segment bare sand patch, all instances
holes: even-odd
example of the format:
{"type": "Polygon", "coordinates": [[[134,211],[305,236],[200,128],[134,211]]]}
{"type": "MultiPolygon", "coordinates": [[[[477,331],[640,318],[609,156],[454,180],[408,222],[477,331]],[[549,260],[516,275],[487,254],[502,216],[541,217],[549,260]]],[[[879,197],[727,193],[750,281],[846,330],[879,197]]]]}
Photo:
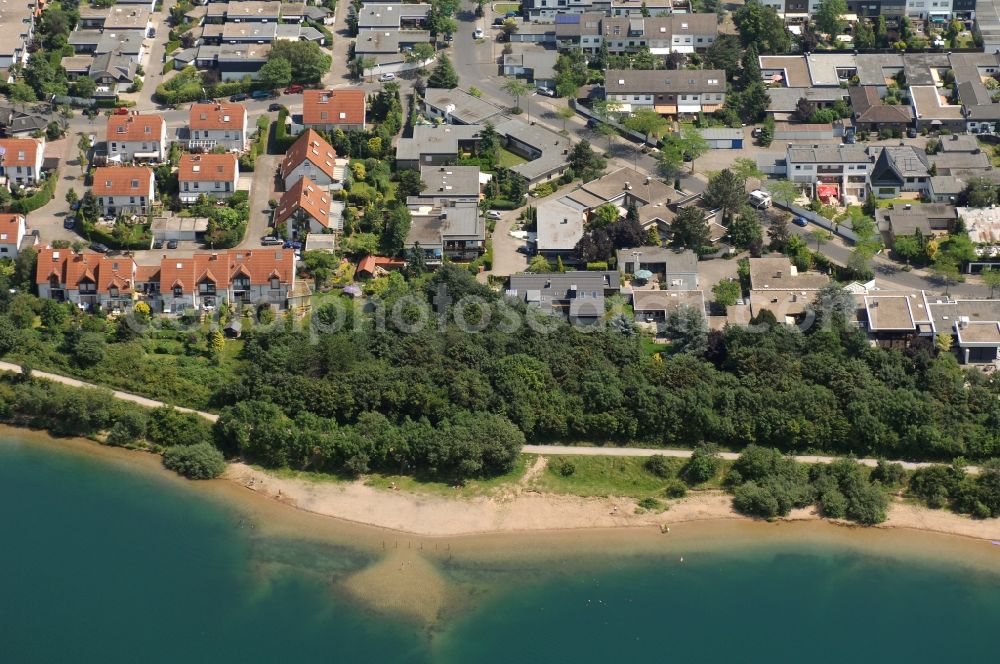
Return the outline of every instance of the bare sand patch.
{"type": "Polygon", "coordinates": [[[392,549],[385,557],[359,572],[345,579],[340,585],[356,600],[379,612],[392,613],[414,619],[428,626],[436,624],[449,604],[455,599],[453,590],[434,566],[415,549],[392,549]]]}

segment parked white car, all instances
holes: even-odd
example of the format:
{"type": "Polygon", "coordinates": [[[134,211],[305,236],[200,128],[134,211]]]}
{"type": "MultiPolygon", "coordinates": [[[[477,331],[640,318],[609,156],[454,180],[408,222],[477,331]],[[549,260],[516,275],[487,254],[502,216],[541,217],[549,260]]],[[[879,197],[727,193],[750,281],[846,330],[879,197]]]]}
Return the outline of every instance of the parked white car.
{"type": "Polygon", "coordinates": [[[391,73],[384,73],[380,75],[378,80],[381,82],[388,82],[396,80],[395,74],[390,72],[391,73]]]}
{"type": "Polygon", "coordinates": [[[483,39],[485,34],[483,29],[477,27],[473,33],[474,39],[483,39]]]}
{"type": "Polygon", "coordinates": [[[487,218],[493,220],[501,220],[501,212],[494,210],[489,210],[486,215],[487,218]]]}

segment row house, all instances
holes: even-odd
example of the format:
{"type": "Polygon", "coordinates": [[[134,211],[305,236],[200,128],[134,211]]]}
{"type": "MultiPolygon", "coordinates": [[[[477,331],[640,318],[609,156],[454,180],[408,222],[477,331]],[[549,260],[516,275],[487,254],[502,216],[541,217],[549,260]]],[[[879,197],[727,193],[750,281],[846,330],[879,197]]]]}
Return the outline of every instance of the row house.
{"type": "Polygon", "coordinates": [[[277,23],[281,14],[281,3],[276,0],[264,1],[250,0],[237,1],[210,3],[206,8],[204,20],[206,24],[222,24],[227,22],[240,23],[277,23]]]}
{"type": "Polygon", "coordinates": [[[144,215],[150,212],[155,198],[154,179],[153,171],[147,167],[131,166],[133,167],[99,167],[94,170],[92,192],[103,215],[116,216],[123,214],[131,214],[144,215]]]}
{"type": "Polygon", "coordinates": [[[654,110],[661,114],[679,116],[714,112],[725,105],[726,87],[725,72],[718,70],[608,70],[605,74],[605,94],[607,101],[617,103],[623,112],[630,113],[643,109],[654,110]]]}
{"type": "Polygon", "coordinates": [[[718,23],[715,14],[669,14],[671,15],[648,17],[636,16],[603,18],[601,22],[601,37],[609,52],[613,54],[632,52],[648,47],[653,55],[664,55],[675,52],[684,53],[704,52],[715,40],[718,33],[718,23]]]}
{"type": "Polygon", "coordinates": [[[168,145],[166,135],[166,124],[162,116],[153,114],[145,115],[131,113],[127,115],[111,115],[108,119],[106,137],[108,160],[129,162],[145,159],[161,161],[166,159],[168,145]]]}
{"type": "Polygon", "coordinates": [[[8,185],[12,183],[21,186],[32,186],[38,184],[41,174],[45,144],[43,139],[23,138],[0,139],[0,177],[5,178],[8,185]]]}
{"type": "Polygon", "coordinates": [[[151,13],[148,8],[139,6],[116,6],[101,8],[85,5],[78,7],[79,15],[79,27],[86,29],[111,30],[135,30],[147,33],[151,27],[151,13]]]}
{"type": "Polygon", "coordinates": [[[521,5],[522,11],[529,20],[543,19],[548,20],[554,19],[558,21],[559,17],[563,15],[594,13],[607,14],[611,9],[611,0],[524,0],[521,5]]]}
{"type": "Polygon", "coordinates": [[[164,313],[180,313],[186,310],[214,308],[221,304],[258,306],[266,305],[281,309],[287,308],[289,296],[294,288],[295,262],[294,251],[286,249],[267,249],[245,250],[235,249],[227,252],[199,253],[190,258],[175,258],[166,256],[160,261],[159,271],[158,296],[154,299],[164,313]]]}
{"type": "Polygon", "coordinates": [[[189,148],[199,147],[209,150],[221,145],[230,151],[241,152],[246,150],[248,138],[248,118],[245,106],[235,103],[215,102],[213,103],[197,103],[192,105],[189,115],[189,125],[190,137],[188,143],[189,148]]]}
{"type": "Polygon", "coordinates": [[[105,254],[89,253],[77,253],[67,248],[61,249],[46,247],[38,252],[36,271],[36,286],[40,298],[72,303],[85,308],[97,306],[110,310],[124,310],[131,304],[137,294],[135,286],[136,265],[132,257],[112,257],[105,254]]]}
{"type": "Polygon", "coordinates": [[[340,129],[344,131],[355,130],[364,131],[366,127],[366,114],[367,104],[365,92],[361,90],[341,89],[343,90],[304,90],[303,95],[302,127],[330,132],[340,129]]]}
{"type": "Polygon", "coordinates": [[[220,200],[232,196],[237,189],[239,178],[239,166],[237,157],[234,153],[216,154],[211,153],[201,154],[192,154],[186,153],[181,156],[178,173],[179,196],[182,203],[188,204],[196,202],[201,195],[220,200]]]}
{"type": "Polygon", "coordinates": [[[32,42],[34,31],[37,0],[29,0],[23,8],[17,3],[4,4],[3,16],[0,22],[0,69],[7,70],[15,64],[26,64],[28,54],[28,47],[32,42]]]}
{"type": "Polygon", "coordinates": [[[179,313],[193,309],[209,309],[222,304],[259,306],[266,305],[280,309],[287,308],[289,298],[295,286],[295,260],[293,251],[284,249],[232,250],[225,252],[200,253],[184,258],[162,257],[158,263],[139,265],[131,258],[45,247],[38,254],[36,281],[39,297],[78,305],[87,308],[98,306],[108,310],[126,310],[138,301],[146,302],[154,312],[179,313]]]}
{"type": "Polygon", "coordinates": [[[249,75],[252,79],[257,79],[261,68],[268,60],[272,48],[271,44],[234,44],[210,45],[206,44],[174,56],[175,68],[181,68],[185,65],[193,63],[196,68],[217,70],[222,81],[238,81],[249,75]]]}
{"type": "Polygon", "coordinates": [[[311,129],[306,129],[288,150],[280,165],[280,174],[287,190],[303,178],[307,178],[314,183],[322,187],[327,187],[343,179],[348,160],[344,159],[338,160],[334,148],[317,133],[311,129]]]}

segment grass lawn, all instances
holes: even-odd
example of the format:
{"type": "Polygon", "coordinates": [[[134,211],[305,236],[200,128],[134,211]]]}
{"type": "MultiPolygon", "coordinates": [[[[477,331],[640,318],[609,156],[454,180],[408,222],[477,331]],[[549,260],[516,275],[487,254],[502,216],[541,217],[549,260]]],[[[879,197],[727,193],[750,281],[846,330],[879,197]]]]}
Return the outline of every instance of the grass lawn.
{"type": "Polygon", "coordinates": [[[879,199],[875,202],[878,208],[887,208],[891,205],[895,207],[901,207],[907,204],[916,205],[920,205],[921,201],[918,199],[887,199],[883,200],[879,199]]]}
{"type": "Polygon", "coordinates": [[[507,486],[518,482],[523,476],[528,465],[534,462],[535,456],[520,455],[512,471],[501,476],[485,479],[467,480],[462,487],[442,480],[400,475],[373,474],[365,477],[365,485],[388,490],[394,484],[399,490],[413,493],[465,498],[490,495],[502,490],[507,486]]]}
{"type": "Polygon", "coordinates": [[[494,5],[494,11],[499,14],[505,14],[512,11],[515,12],[520,12],[520,3],[499,3],[494,5]]]}
{"type": "MultiPolygon", "coordinates": [[[[545,470],[533,483],[534,488],[544,492],[592,497],[620,496],[639,499],[652,496],[662,498],[662,492],[669,478],[661,478],[646,470],[645,466],[646,458],[642,457],[568,456],[551,456],[545,470]],[[563,476],[559,470],[565,460],[576,466],[572,475],[563,476]]],[[[667,461],[675,476],[687,460],[668,457],[667,461]]]]}
{"type": "Polygon", "coordinates": [[[507,168],[510,168],[526,162],[527,160],[516,154],[501,147],[500,158],[500,165],[507,168]]]}
{"type": "Polygon", "coordinates": [[[657,343],[652,339],[646,336],[644,336],[640,339],[642,351],[647,357],[651,357],[658,353],[666,352],[670,348],[670,344],[657,343]]]}
{"type": "Polygon", "coordinates": [[[990,164],[995,167],[1000,166],[1000,154],[998,154],[997,145],[978,140],[980,149],[989,157],[990,164]]]}

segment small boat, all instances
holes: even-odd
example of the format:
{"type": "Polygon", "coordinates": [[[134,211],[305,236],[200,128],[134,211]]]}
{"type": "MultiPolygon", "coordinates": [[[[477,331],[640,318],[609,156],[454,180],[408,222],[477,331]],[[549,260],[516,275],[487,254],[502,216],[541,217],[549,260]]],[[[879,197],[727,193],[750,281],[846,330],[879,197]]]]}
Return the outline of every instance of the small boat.
{"type": "Polygon", "coordinates": [[[994,540],[990,542],[994,545],[1000,546],[1000,541],[994,540]]]}

